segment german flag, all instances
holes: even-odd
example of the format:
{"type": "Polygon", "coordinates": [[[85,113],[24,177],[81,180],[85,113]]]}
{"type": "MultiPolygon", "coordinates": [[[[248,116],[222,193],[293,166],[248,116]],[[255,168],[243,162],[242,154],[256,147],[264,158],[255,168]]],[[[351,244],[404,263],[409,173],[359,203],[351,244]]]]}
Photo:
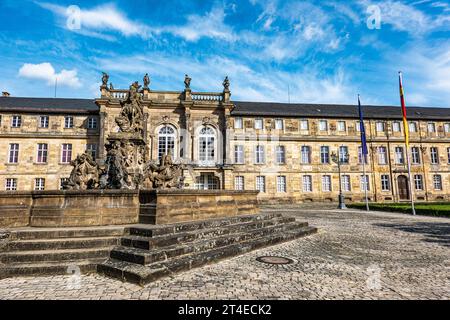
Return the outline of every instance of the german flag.
{"type": "Polygon", "coordinates": [[[402,72],[399,72],[399,83],[400,97],[402,110],[403,116],[404,133],[405,137],[405,143],[407,148],[409,148],[409,128],[407,118],[407,114],[405,101],[404,94],[402,79],[402,72]]]}

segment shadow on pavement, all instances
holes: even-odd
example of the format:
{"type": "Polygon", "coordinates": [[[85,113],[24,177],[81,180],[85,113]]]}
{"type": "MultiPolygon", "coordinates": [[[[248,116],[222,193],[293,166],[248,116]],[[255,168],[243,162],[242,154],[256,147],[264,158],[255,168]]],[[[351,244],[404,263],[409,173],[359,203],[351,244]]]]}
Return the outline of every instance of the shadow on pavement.
{"type": "Polygon", "coordinates": [[[422,241],[437,243],[446,247],[450,247],[450,223],[445,223],[419,222],[408,224],[382,223],[378,223],[373,225],[385,228],[390,228],[401,231],[405,232],[421,234],[425,237],[422,241]]]}

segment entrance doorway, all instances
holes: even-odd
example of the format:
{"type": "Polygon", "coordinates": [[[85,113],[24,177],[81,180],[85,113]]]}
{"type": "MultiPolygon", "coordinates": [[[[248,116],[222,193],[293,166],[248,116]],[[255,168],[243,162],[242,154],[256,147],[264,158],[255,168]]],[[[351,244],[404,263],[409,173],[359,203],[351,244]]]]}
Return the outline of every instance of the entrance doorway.
{"type": "Polygon", "coordinates": [[[410,199],[408,183],[408,179],[405,175],[401,175],[397,177],[398,184],[398,188],[399,196],[400,200],[408,200],[410,199]]]}

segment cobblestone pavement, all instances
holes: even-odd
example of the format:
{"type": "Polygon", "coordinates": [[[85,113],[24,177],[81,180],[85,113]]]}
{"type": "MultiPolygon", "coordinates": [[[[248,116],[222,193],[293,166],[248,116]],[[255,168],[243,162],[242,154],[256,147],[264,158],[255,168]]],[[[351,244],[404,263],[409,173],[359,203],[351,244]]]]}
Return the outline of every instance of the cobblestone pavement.
{"type": "Polygon", "coordinates": [[[265,211],[276,210],[309,221],[311,225],[321,228],[318,234],[254,252],[157,281],[144,287],[124,283],[97,275],[84,275],[77,279],[68,276],[26,277],[0,280],[0,299],[230,299],[450,299],[450,219],[426,217],[418,217],[389,213],[303,209],[291,206],[284,206],[278,209],[265,209],[265,211]],[[257,257],[266,255],[284,256],[294,259],[294,263],[287,265],[268,265],[256,261],[257,257]]]}

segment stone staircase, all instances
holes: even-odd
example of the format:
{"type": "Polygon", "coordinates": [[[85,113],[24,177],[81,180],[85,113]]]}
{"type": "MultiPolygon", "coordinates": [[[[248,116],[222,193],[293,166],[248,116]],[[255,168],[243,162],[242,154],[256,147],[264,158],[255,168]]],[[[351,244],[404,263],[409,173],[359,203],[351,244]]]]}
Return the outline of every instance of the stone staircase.
{"type": "Polygon", "coordinates": [[[106,261],[112,249],[120,243],[120,237],[124,235],[125,226],[119,227],[68,228],[31,228],[10,230],[7,241],[3,240],[0,250],[0,278],[15,276],[69,274],[73,272],[89,273],[95,272],[97,264],[106,261]]]}
{"type": "Polygon", "coordinates": [[[98,265],[97,271],[101,274],[142,285],[171,274],[208,264],[225,258],[242,254],[260,248],[291,240],[317,232],[316,228],[308,226],[307,222],[299,222],[291,217],[285,217],[278,213],[267,213],[254,216],[245,216],[179,224],[157,226],[147,225],[138,225],[130,227],[127,231],[128,235],[121,237],[121,244],[113,249],[110,254],[110,259],[98,265]]]}

